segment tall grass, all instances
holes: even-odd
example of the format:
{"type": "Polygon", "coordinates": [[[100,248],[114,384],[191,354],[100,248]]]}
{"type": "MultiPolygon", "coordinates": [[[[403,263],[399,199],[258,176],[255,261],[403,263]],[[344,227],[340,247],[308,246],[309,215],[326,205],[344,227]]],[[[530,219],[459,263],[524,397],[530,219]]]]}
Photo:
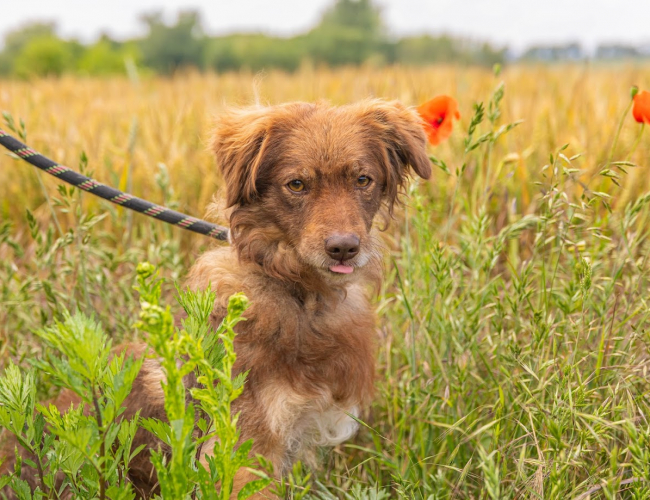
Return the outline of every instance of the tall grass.
{"type": "MultiPolygon", "coordinates": [[[[46,80],[31,82],[1,82],[0,107],[26,120],[30,145],[75,168],[83,150],[96,178],[123,188],[131,183],[134,194],[199,215],[220,184],[206,145],[212,117],[226,104],[250,104],[258,94],[262,102],[327,98],[335,104],[375,95],[415,104],[439,93],[452,94],[459,100],[463,117],[450,141],[432,151],[439,167],[431,181],[411,185],[404,207],[386,233],[386,280],[376,303],[380,318],[377,396],[355,440],[323,454],[324,468],[311,474],[299,466],[277,487],[289,497],[369,499],[650,498],[650,415],[648,273],[650,190],[645,168],[650,164],[650,136],[626,112],[631,84],[650,88],[650,68],[569,66],[549,68],[516,66],[497,76],[481,70],[452,68],[321,71],[305,68],[296,74],[180,76],[169,80],[46,80]]],[[[0,158],[0,326],[2,358],[23,361],[39,356],[42,346],[29,332],[59,314],[63,307],[95,314],[117,338],[132,337],[131,321],[138,308],[130,289],[137,261],[149,259],[168,277],[180,279],[196,254],[211,243],[126,213],[44,179],[51,198],[49,207],[31,166],[0,158]],[[63,234],[53,224],[52,207],[63,234]]],[[[41,379],[40,394],[52,394],[49,381],[41,379]]]]}

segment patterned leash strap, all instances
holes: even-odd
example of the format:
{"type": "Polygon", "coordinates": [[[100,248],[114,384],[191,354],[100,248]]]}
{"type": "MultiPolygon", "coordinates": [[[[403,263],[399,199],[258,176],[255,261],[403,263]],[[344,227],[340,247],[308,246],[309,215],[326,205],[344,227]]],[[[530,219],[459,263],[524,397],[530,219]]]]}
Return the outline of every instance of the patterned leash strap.
{"type": "Polygon", "coordinates": [[[100,183],[53,161],[40,154],[0,129],[0,144],[13,153],[30,164],[59,179],[85,191],[116,204],[146,215],[197,233],[202,234],[223,241],[228,241],[228,229],[155,204],[123,192],[100,183]]]}

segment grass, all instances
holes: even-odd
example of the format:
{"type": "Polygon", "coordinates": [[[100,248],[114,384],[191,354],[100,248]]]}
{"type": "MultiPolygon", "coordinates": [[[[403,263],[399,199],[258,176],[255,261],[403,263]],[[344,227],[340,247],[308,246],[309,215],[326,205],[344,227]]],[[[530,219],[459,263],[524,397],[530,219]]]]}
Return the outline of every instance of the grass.
{"type": "MultiPolygon", "coordinates": [[[[386,278],[376,303],[380,318],[377,396],[357,438],[323,455],[323,468],[310,474],[299,466],[280,488],[291,498],[371,499],[650,498],[650,370],[649,242],[650,188],[645,168],[650,164],[650,133],[632,120],[627,111],[631,84],[650,88],[650,67],[514,66],[497,77],[486,71],[450,67],[415,70],[402,68],[324,71],[304,68],[293,76],[272,72],[260,78],[249,74],[208,75],[188,74],[173,79],[121,80],[67,79],[1,83],[0,107],[27,122],[29,144],[47,155],[76,168],[83,150],[95,178],[199,216],[221,183],[205,145],[212,117],[226,104],[250,104],[258,93],[262,102],[326,98],[337,104],[373,95],[415,104],[442,92],[457,97],[463,117],[450,141],[432,151],[441,165],[430,182],[411,185],[406,205],[386,233],[386,278]],[[497,137],[502,127],[520,120],[524,122],[497,137]],[[475,103],[483,102],[484,117],[481,121],[475,103]],[[472,121],[477,131],[467,136],[472,121]],[[499,99],[501,80],[506,93],[499,99]]],[[[23,364],[41,355],[42,345],[30,332],[59,316],[64,308],[96,315],[115,339],[132,338],[132,322],[139,308],[131,290],[137,262],[150,259],[168,279],[180,279],[194,258],[210,241],[152,222],[43,179],[49,204],[33,168],[4,157],[0,158],[0,354],[23,364]]],[[[54,391],[44,376],[38,388],[44,398],[54,391]]]]}

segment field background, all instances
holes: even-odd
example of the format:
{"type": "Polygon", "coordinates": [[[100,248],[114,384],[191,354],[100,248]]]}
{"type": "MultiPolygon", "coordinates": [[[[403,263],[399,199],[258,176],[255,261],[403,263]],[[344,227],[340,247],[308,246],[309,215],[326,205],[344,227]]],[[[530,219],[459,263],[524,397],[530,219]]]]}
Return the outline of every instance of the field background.
{"type": "MultiPolygon", "coordinates": [[[[650,445],[648,383],[647,229],[650,152],[650,135],[627,113],[632,85],[650,89],[650,67],[581,65],[511,66],[496,77],[490,70],[452,67],[320,70],[305,66],[291,75],[282,72],[210,74],[188,73],[169,78],[63,78],[0,81],[0,108],[26,123],[28,144],[58,162],[78,169],[82,150],[88,157],[81,167],[99,181],[200,217],[221,185],[207,146],[211,125],[224,106],[322,99],[339,104],[377,96],[414,106],[440,93],[457,98],[462,118],[449,141],[430,151],[447,164],[450,174],[435,168],[432,180],[413,185],[405,205],[386,232],[386,282],[378,297],[380,362],[376,403],[366,417],[369,426],[352,442],[324,455],[325,466],[311,477],[297,469],[291,495],[313,494],[321,497],[355,495],[353,485],[376,486],[381,493],[350,498],[526,498],[650,498],[648,467],[650,445]],[[499,118],[480,125],[474,137],[522,119],[514,130],[465,154],[464,140],[477,102],[488,102],[501,81],[506,87],[499,118]],[[639,165],[614,167],[610,159],[639,165]],[[615,172],[619,186],[603,170],[615,172]]],[[[68,308],[95,313],[118,340],[130,336],[138,305],[131,290],[136,262],[146,259],[161,267],[166,278],[181,280],[195,256],[213,244],[204,238],[167,227],[66,188],[29,165],[2,155],[0,159],[0,359],[12,358],[24,363],[40,353],[31,332],[68,308]]],[[[44,397],[53,393],[45,379],[41,389],[44,397]]]]}
{"type": "MultiPolygon", "coordinates": [[[[336,105],[369,97],[397,99],[408,105],[416,105],[440,93],[457,97],[462,117],[459,128],[467,129],[475,102],[487,100],[498,82],[504,80],[507,93],[503,103],[503,122],[523,121],[518,130],[497,145],[496,157],[509,155],[509,168],[502,173],[510,196],[516,196],[524,213],[534,196],[530,180],[536,180],[550,152],[569,142],[572,154],[583,153],[580,165],[587,180],[607,159],[619,120],[629,102],[630,87],[650,88],[650,70],[643,67],[584,66],[516,66],[506,69],[499,79],[486,69],[453,67],[319,70],[305,69],[291,75],[281,72],[214,75],[188,74],[172,78],[148,78],[138,83],[123,78],[99,79],[71,77],[31,81],[3,81],[0,90],[0,109],[26,121],[31,145],[42,153],[74,168],[82,150],[87,154],[90,167],[103,182],[129,178],[137,195],[160,202],[160,194],[153,179],[160,163],[165,164],[180,208],[200,216],[220,183],[207,147],[211,125],[224,106],[280,103],[295,100],[326,100],[336,105]]],[[[2,216],[18,223],[26,207],[38,208],[44,200],[33,171],[22,164],[0,170],[0,193],[2,197],[2,216]]],[[[451,165],[459,162],[461,134],[457,134],[450,142],[439,147],[435,154],[451,165]]],[[[646,185],[645,175],[638,170],[623,181],[624,189],[638,194],[646,185]]],[[[624,155],[636,138],[637,127],[624,127],[617,149],[624,155]]],[[[444,189],[455,182],[438,172],[432,181],[432,189],[444,189]]],[[[647,166],[648,141],[642,141],[633,160],[647,166]]],[[[89,206],[98,202],[87,196],[89,206]]]]}

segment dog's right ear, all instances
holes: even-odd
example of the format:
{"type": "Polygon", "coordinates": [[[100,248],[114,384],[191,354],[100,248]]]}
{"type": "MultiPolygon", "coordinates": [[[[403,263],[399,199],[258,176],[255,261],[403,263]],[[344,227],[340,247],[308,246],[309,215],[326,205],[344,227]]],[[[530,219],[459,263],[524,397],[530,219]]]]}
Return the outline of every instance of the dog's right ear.
{"type": "Polygon", "coordinates": [[[428,179],[431,175],[431,162],[426,151],[426,137],[420,116],[413,110],[396,101],[368,100],[359,104],[363,121],[368,128],[370,140],[374,141],[377,145],[376,150],[385,173],[384,195],[390,213],[395,203],[399,202],[398,195],[403,189],[410,174],[415,174],[424,179],[428,179]]]}
{"type": "Polygon", "coordinates": [[[251,201],[256,195],[256,180],[267,159],[266,149],[268,149],[272,114],[266,106],[246,109],[232,109],[227,111],[219,117],[213,136],[211,145],[226,185],[226,201],[227,207],[244,204],[251,201]]]}
{"type": "Polygon", "coordinates": [[[260,180],[261,174],[277,162],[283,147],[282,137],[288,133],[296,120],[312,112],[316,108],[313,104],[298,102],[265,107],[261,106],[226,110],[219,118],[214,131],[211,145],[226,185],[226,199],[227,207],[249,203],[259,194],[261,189],[260,180]]]}

